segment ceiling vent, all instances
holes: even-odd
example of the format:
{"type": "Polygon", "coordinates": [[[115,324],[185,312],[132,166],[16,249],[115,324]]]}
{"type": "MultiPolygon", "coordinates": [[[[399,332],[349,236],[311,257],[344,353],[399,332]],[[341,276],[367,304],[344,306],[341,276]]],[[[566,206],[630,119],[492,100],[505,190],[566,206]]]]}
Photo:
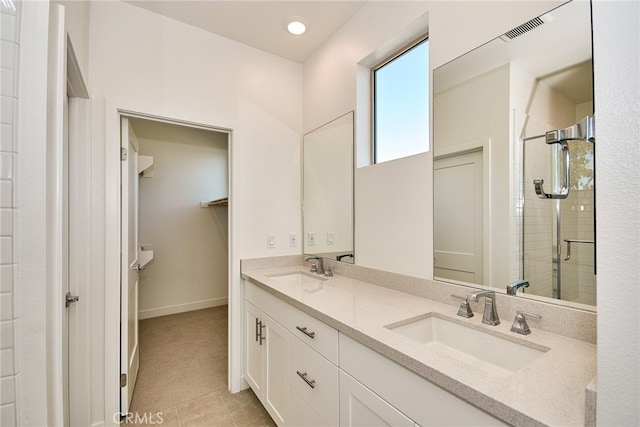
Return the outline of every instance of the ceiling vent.
{"type": "Polygon", "coordinates": [[[507,32],[500,37],[503,41],[507,42],[528,32],[544,24],[546,22],[541,17],[537,17],[507,32]]]}

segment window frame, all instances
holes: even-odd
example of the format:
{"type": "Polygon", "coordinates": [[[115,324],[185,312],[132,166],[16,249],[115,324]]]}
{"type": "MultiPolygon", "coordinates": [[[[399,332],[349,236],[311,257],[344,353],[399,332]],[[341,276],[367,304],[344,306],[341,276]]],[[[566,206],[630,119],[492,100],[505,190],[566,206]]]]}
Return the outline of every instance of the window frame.
{"type": "MultiPolygon", "coordinates": [[[[429,41],[429,33],[427,32],[405,44],[400,48],[395,51],[373,66],[370,70],[370,135],[371,165],[378,164],[377,153],[376,117],[376,72],[385,66],[424,43],[429,41]]],[[[427,79],[430,79],[429,60],[427,66],[428,75],[427,79]]],[[[404,156],[389,161],[401,159],[410,156],[404,156]]],[[[430,122],[426,125],[430,133],[430,122]]],[[[428,84],[428,89],[431,90],[430,80],[428,84]]],[[[430,151],[428,146],[425,152],[430,151]]]]}

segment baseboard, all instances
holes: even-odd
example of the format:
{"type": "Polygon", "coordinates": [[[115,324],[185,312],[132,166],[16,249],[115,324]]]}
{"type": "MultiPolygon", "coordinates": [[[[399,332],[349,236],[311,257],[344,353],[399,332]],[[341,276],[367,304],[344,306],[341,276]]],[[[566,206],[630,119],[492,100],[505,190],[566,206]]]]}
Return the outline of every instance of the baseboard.
{"type": "Polygon", "coordinates": [[[229,304],[227,296],[222,298],[218,298],[182,304],[162,307],[138,311],[139,318],[140,320],[175,314],[208,308],[220,306],[229,304]]]}

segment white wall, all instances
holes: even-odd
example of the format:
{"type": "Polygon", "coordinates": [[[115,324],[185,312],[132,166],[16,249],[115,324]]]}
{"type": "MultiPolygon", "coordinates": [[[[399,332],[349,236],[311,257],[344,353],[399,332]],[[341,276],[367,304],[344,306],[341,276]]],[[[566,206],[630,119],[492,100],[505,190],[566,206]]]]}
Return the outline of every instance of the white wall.
{"type": "Polygon", "coordinates": [[[640,168],[637,163],[640,158],[640,65],[640,3],[633,1],[615,2],[595,0],[593,6],[594,44],[595,107],[597,123],[596,154],[597,174],[596,203],[597,226],[598,310],[598,425],[608,426],[637,425],[640,419],[640,314],[638,308],[640,301],[640,210],[640,168]]]}
{"type": "MultiPolygon", "coordinates": [[[[113,169],[118,167],[118,122],[116,109],[120,108],[231,129],[231,186],[229,218],[231,230],[229,298],[241,301],[239,259],[252,257],[300,254],[300,246],[293,248],[286,244],[289,231],[301,232],[300,197],[300,145],[302,130],[302,66],[119,1],[92,2],[90,28],[90,90],[93,100],[93,142],[97,152],[103,151],[106,156],[97,159],[107,175],[96,175],[96,187],[104,183],[106,204],[101,207],[106,213],[106,253],[102,254],[99,239],[95,249],[95,260],[106,259],[107,264],[95,266],[97,291],[118,286],[118,278],[113,271],[117,256],[113,249],[119,204],[113,169]],[[275,233],[278,246],[268,250],[266,235],[275,233]]],[[[95,420],[110,418],[117,403],[117,396],[103,392],[117,388],[118,365],[113,361],[117,349],[95,346],[94,353],[98,359],[106,352],[105,384],[96,378],[93,395],[95,420]]],[[[230,307],[231,388],[236,392],[242,385],[241,304],[230,307]]],[[[103,301],[95,300],[95,304],[104,304],[106,320],[104,332],[108,341],[117,340],[117,326],[112,318],[119,305],[112,292],[107,292],[103,301]]]]}
{"type": "Polygon", "coordinates": [[[228,256],[227,207],[200,208],[200,202],[219,199],[228,195],[228,134],[149,121],[132,119],[132,125],[140,144],[140,155],[153,156],[152,177],[140,177],[140,200],[139,236],[141,245],[152,245],[155,259],[140,273],[139,302],[139,314],[142,319],[227,304],[228,290],[228,256]]]}
{"type": "MultiPolygon", "coordinates": [[[[430,69],[435,68],[522,23],[556,6],[562,2],[437,2],[422,1],[418,2],[372,2],[366,5],[304,64],[304,129],[309,130],[355,108],[357,120],[368,116],[368,105],[358,105],[357,94],[360,85],[365,91],[367,86],[358,81],[358,63],[364,59],[384,55],[394,45],[399,46],[398,37],[420,29],[418,23],[428,12],[430,45],[430,69]]],[[[386,166],[381,164],[357,169],[355,173],[355,264],[427,278],[432,278],[432,165],[430,153],[399,160],[397,165],[386,166]]],[[[358,153],[366,152],[367,139],[359,126],[358,153]]],[[[362,159],[361,153],[357,165],[368,164],[368,159],[362,159]]]]}
{"type": "Polygon", "coordinates": [[[82,1],[74,0],[52,0],[51,4],[62,4],[65,8],[65,22],[66,30],[71,41],[85,84],[88,84],[89,52],[89,25],[91,2],[86,0],[82,1]]]}

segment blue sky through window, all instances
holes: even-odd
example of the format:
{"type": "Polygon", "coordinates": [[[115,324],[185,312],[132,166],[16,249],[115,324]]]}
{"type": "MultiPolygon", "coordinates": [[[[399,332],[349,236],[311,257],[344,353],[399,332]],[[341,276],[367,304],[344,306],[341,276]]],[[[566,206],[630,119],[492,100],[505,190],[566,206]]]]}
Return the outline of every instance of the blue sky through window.
{"type": "Polygon", "coordinates": [[[425,41],[375,71],[375,162],[379,163],[429,151],[429,99],[428,84],[429,80],[428,63],[428,41],[425,41]]]}

